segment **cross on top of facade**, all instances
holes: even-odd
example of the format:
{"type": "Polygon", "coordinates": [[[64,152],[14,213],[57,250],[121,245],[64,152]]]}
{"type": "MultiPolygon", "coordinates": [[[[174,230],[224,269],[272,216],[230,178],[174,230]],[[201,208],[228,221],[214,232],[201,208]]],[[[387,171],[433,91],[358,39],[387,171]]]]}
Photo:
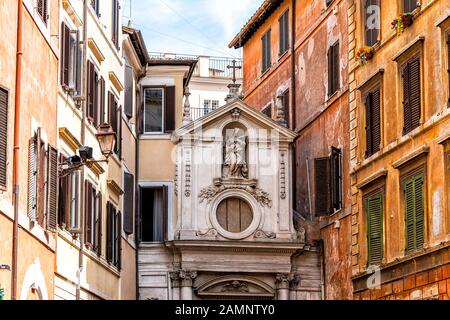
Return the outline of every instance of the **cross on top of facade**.
{"type": "Polygon", "coordinates": [[[234,85],[236,82],[236,70],[242,69],[242,66],[238,66],[237,63],[237,62],[234,58],[232,61],[232,65],[227,66],[228,69],[232,69],[233,71],[233,77],[232,79],[234,85]]]}

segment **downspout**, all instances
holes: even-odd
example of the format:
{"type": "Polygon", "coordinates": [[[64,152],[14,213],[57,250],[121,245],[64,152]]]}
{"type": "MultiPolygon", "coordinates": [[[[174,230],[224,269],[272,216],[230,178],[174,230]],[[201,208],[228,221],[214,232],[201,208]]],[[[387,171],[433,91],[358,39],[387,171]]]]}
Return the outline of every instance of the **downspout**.
{"type": "Polygon", "coordinates": [[[318,244],[319,244],[320,255],[321,267],[321,288],[322,300],[326,300],[326,292],[325,281],[326,273],[325,269],[326,265],[325,264],[324,241],[321,239],[320,239],[318,244]]]}
{"type": "MultiPolygon", "coordinates": [[[[84,94],[84,98],[82,102],[82,111],[81,134],[81,145],[84,146],[85,144],[85,136],[86,126],[85,124],[86,118],[87,89],[88,84],[87,81],[87,16],[88,4],[87,0],[83,0],[83,75],[82,79],[84,94]]],[[[77,274],[78,276],[78,281],[76,289],[76,300],[81,300],[81,276],[83,269],[83,264],[84,232],[85,227],[84,224],[85,191],[84,184],[85,176],[85,169],[83,166],[81,169],[81,173],[80,200],[80,233],[79,237],[80,243],[79,255],[78,264],[79,266],[77,274]]]]}
{"type": "MultiPolygon", "coordinates": [[[[296,0],[292,0],[291,29],[291,78],[291,102],[292,126],[291,128],[296,131],[297,130],[296,125],[296,75],[295,71],[296,67],[295,59],[295,51],[296,29],[296,0]]],[[[297,196],[296,192],[297,178],[297,170],[296,163],[297,165],[296,156],[296,143],[293,143],[292,160],[292,181],[294,189],[292,200],[293,210],[296,210],[297,206],[297,196]]]]}
{"type": "Polygon", "coordinates": [[[14,139],[13,162],[13,199],[14,213],[13,236],[12,261],[11,296],[11,300],[17,300],[17,295],[18,255],[19,209],[19,172],[20,128],[21,87],[22,77],[22,72],[23,42],[22,38],[23,26],[22,20],[23,10],[23,5],[22,0],[18,1],[17,39],[16,66],[15,97],[14,126],[14,139]]]}

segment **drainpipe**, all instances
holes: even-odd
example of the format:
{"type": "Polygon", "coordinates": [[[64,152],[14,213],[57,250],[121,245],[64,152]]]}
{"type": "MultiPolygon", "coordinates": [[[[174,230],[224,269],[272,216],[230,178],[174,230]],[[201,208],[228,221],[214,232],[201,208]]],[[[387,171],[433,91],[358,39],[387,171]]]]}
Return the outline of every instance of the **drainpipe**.
{"type": "Polygon", "coordinates": [[[16,64],[15,98],[14,125],[14,139],[13,162],[13,199],[14,213],[13,236],[12,261],[11,296],[11,300],[17,300],[17,294],[18,254],[19,210],[19,174],[20,126],[21,89],[22,75],[22,58],[23,54],[22,39],[23,22],[22,24],[23,6],[22,0],[18,1],[17,39],[16,64]]]}
{"type": "MultiPolygon", "coordinates": [[[[87,90],[87,20],[87,16],[88,4],[87,0],[83,0],[83,76],[82,87],[84,91],[84,98],[82,102],[82,111],[81,134],[81,145],[84,146],[85,144],[85,137],[86,126],[85,124],[86,118],[87,90]]],[[[80,233],[79,238],[80,242],[79,257],[78,262],[79,266],[77,274],[78,278],[78,281],[76,289],[76,300],[81,300],[81,281],[83,269],[83,257],[84,239],[85,221],[84,217],[85,197],[85,182],[84,184],[85,176],[85,168],[82,166],[81,170],[80,203],[80,229],[79,227],[80,233]]]]}
{"type": "MultiPolygon", "coordinates": [[[[292,0],[291,29],[291,92],[291,102],[292,126],[293,130],[297,131],[296,124],[296,76],[295,71],[296,65],[295,60],[295,50],[296,28],[296,0],[292,0]]],[[[296,143],[293,143],[292,158],[292,173],[293,193],[292,202],[294,211],[297,206],[296,183],[297,185],[296,154],[296,143]]]]}
{"type": "Polygon", "coordinates": [[[321,268],[321,284],[322,300],[325,300],[326,298],[326,294],[325,279],[326,275],[325,266],[326,268],[325,261],[324,242],[321,238],[318,242],[320,254],[321,268]]]}

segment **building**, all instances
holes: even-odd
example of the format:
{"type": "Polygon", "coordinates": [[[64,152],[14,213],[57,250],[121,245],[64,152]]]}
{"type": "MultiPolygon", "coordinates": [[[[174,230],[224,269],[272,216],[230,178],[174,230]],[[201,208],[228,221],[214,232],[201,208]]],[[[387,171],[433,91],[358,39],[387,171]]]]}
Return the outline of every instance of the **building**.
{"type": "Polygon", "coordinates": [[[197,64],[189,84],[190,96],[191,116],[194,121],[214,110],[226,104],[225,100],[229,92],[228,85],[235,75],[237,84],[242,84],[242,60],[238,59],[221,57],[204,56],[181,55],[165,53],[150,53],[151,59],[194,59],[198,60],[197,64]],[[231,68],[234,64],[241,68],[231,68]]]}
{"type": "Polygon", "coordinates": [[[352,299],[351,264],[351,213],[349,155],[350,145],[349,141],[348,72],[348,52],[347,1],[292,1],[265,1],[231,42],[229,47],[243,48],[243,82],[244,102],[295,131],[299,135],[295,142],[295,153],[292,170],[294,179],[293,207],[296,225],[306,229],[306,242],[321,251],[323,270],[323,299],[352,299]]]}
{"type": "Polygon", "coordinates": [[[349,1],[348,20],[353,22],[349,26],[350,49],[349,53],[351,165],[352,199],[352,276],[355,299],[449,299],[450,182],[449,133],[450,123],[449,112],[450,6],[448,1],[382,1],[349,1]],[[390,25],[404,13],[404,24],[395,29],[390,25]],[[366,59],[361,59],[358,53],[367,52],[366,59]]]}
{"type": "Polygon", "coordinates": [[[2,39],[0,45],[0,112],[0,286],[6,299],[27,299],[31,300],[52,299],[54,294],[54,284],[56,237],[57,177],[56,155],[57,139],[57,96],[59,49],[58,38],[52,35],[58,34],[59,26],[58,1],[16,1],[8,0],[0,2],[0,9],[5,15],[0,24],[2,39]]]}

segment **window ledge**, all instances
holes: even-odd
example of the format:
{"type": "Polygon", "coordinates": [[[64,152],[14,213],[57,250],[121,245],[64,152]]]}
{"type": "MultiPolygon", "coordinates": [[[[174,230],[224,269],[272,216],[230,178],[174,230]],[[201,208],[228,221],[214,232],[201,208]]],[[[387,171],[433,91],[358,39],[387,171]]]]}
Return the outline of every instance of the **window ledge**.
{"type": "Polygon", "coordinates": [[[142,140],[171,140],[172,135],[170,134],[164,134],[160,133],[162,134],[143,134],[139,136],[139,139],[142,140]]]}

